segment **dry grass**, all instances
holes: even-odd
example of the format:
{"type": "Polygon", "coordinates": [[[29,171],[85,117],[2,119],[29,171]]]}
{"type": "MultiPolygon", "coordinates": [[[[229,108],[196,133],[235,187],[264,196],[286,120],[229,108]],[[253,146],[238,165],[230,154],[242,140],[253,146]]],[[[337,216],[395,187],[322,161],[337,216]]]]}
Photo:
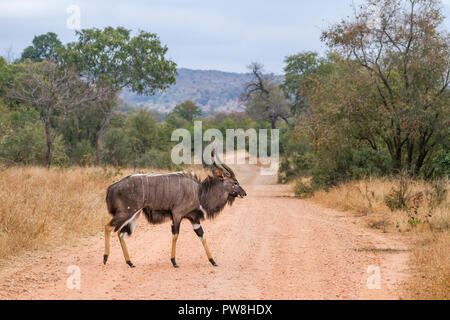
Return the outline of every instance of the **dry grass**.
{"type": "MultiPolygon", "coordinates": [[[[49,170],[39,167],[13,167],[0,172],[0,260],[7,259],[26,251],[49,248],[72,244],[81,237],[96,234],[101,231],[109,219],[104,199],[107,186],[111,183],[131,173],[144,172],[158,172],[154,170],[138,170],[140,171],[91,168],[71,168],[63,169],[53,168],[49,170]]],[[[206,176],[207,172],[196,166],[195,171],[200,177],[206,176]]]]}
{"type": "Polygon", "coordinates": [[[417,242],[414,248],[411,261],[414,269],[415,276],[405,285],[407,294],[406,298],[415,299],[442,299],[446,300],[450,299],[450,261],[449,257],[450,247],[450,231],[435,233],[424,233],[421,240],[417,242]]]}
{"type": "MultiPolygon", "coordinates": [[[[385,203],[385,199],[393,190],[398,188],[399,181],[394,179],[381,178],[370,178],[368,179],[349,182],[330,189],[328,192],[322,190],[314,193],[312,199],[317,202],[332,208],[337,208],[341,210],[354,212],[368,217],[369,226],[381,229],[386,232],[391,231],[398,231],[402,232],[420,229],[445,230],[450,228],[450,193],[447,192],[445,197],[441,203],[435,204],[433,201],[434,188],[429,183],[419,180],[408,180],[408,189],[407,194],[409,210],[397,210],[391,211],[385,203]],[[413,218],[421,221],[416,225],[407,222],[413,218]],[[415,202],[415,197],[421,193],[423,200],[415,202]]],[[[442,185],[448,190],[449,182],[445,181],[442,185]]]]}
{"type": "MultiPolygon", "coordinates": [[[[387,206],[385,200],[388,195],[392,194],[392,190],[399,190],[399,180],[385,179],[367,179],[365,180],[355,181],[340,185],[331,189],[327,192],[323,191],[316,192],[312,197],[314,201],[329,207],[356,213],[367,218],[368,225],[373,228],[381,229],[385,232],[410,232],[410,238],[413,250],[410,259],[414,271],[412,277],[405,285],[405,292],[406,298],[415,299],[450,299],[450,223],[449,196],[448,192],[439,204],[434,201],[437,187],[423,181],[411,180],[406,180],[407,188],[406,197],[407,209],[393,211],[387,206]]],[[[444,190],[448,190],[449,182],[445,180],[441,186],[444,190]]]]}

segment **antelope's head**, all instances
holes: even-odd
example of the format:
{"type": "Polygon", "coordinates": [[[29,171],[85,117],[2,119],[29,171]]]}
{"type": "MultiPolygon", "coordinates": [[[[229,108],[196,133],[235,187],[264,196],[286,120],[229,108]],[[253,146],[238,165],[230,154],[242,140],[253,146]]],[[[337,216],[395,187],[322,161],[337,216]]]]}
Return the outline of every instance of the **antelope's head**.
{"type": "Polygon", "coordinates": [[[226,193],[227,192],[229,196],[234,198],[238,197],[242,198],[246,196],[247,194],[243,188],[240,185],[237,179],[233,170],[224,163],[219,164],[216,158],[214,150],[212,152],[213,165],[212,172],[215,179],[219,179],[223,184],[223,187],[226,193]]]}

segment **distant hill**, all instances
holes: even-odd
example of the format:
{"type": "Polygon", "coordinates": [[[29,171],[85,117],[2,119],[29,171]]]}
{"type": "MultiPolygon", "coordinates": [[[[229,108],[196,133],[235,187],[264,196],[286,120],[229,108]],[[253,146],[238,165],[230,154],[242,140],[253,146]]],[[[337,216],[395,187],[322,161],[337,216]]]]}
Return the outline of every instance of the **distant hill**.
{"type": "Polygon", "coordinates": [[[139,96],[128,91],[122,92],[121,96],[125,101],[137,106],[155,109],[162,112],[167,112],[172,110],[176,105],[188,99],[197,103],[205,113],[210,111],[221,112],[229,112],[235,110],[240,110],[238,100],[239,94],[242,92],[244,84],[252,79],[250,74],[225,72],[212,70],[193,70],[179,67],[176,84],[172,86],[163,94],[158,94],[154,96],[139,96]]]}

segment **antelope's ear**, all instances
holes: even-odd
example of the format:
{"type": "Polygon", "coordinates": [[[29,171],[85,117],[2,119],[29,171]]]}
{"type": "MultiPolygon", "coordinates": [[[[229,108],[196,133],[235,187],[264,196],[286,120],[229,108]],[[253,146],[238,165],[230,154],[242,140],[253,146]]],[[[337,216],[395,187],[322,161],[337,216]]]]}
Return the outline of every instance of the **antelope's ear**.
{"type": "Polygon", "coordinates": [[[223,179],[223,172],[217,167],[213,167],[212,170],[212,172],[215,178],[223,179]]]}

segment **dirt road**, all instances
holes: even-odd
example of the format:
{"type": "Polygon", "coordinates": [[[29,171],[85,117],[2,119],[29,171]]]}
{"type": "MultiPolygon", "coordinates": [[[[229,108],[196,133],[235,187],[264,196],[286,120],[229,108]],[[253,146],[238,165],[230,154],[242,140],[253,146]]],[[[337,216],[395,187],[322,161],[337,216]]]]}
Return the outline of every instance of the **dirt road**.
{"type": "Polygon", "coordinates": [[[362,226],[361,219],[346,213],[325,209],[306,201],[293,198],[288,186],[277,185],[275,176],[261,176],[258,166],[252,165],[233,166],[249,197],[236,200],[232,207],[227,207],[216,220],[202,222],[210,248],[219,267],[214,268],[209,264],[202,247],[189,222],[182,222],[177,249],[177,261],[181,268],[175,269],[171,266],[170,257],[171,238],[170,223],[154,226],[141,219],[132,237],[127,239],[128,248],[136,268],[132,269],[125,264],[117,237],[112,237],[111,255],[107,265],[103,265],[103,235],[87,238],[76,246],[38,254],[33,254],[18,260],[15,266],[0,272],[0,299],[373,299],[395,299],[399,297],[398,285],[406,276],[407,247],[395,236],[381,233],[362,226]],[[68,266],[76,266],[80,269],[81,289],[67,287],[67,280],[74,272],[68,266]],[[380,288],[376,289],[379,270],[380,288]]]}

